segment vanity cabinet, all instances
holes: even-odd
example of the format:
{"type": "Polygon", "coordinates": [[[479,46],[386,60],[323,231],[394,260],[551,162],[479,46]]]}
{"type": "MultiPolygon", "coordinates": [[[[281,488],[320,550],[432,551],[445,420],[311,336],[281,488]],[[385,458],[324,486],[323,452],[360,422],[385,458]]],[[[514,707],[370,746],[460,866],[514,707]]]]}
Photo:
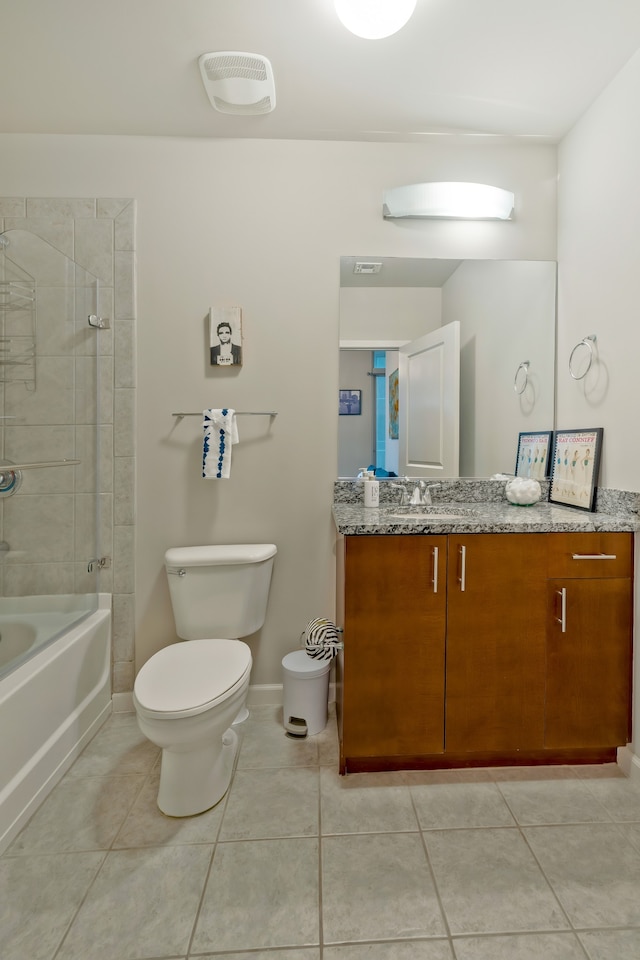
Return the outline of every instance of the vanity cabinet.
{"type": "Polygon", "coordinates": [[[344,536],[339,538],[338,616],[344,627],[344,647],[337,665],[337,702],[341,749],[340,772],[423,767],[612,760],[617,747],[628,742],[630,723],[632,605],[632,534],[624,533],[481,534],[344,536]]]}
{"type": "Polygon", "coordinates": [[[444,704],[446,601],[446,558],[447,538],[443,536],[383,536],[341,537],[339,565],[344,571],[340,593],[344,602],[343,623],[346,649],[338,658],[341,740],[345,755],[355,758],[403,757],[442,753],[444,749],[444,704]]]}
{"type": "Polygon", "coordinates": [[[563,749],[585,747],[597,748],[624,744],[628,740],[631,696],[632,622],[632,537],[628,534],[551,534],[549,556],[546,699],[545,749],[563,749]]]}
{"type": "Polygon", "coordinates": [[[448,595],[446,661],[446,751],[454,753],[514,751],[542,747],[544,732],[545,643],[546,609],[546,536],[542,534],[479,534],[448,536],[448,595]]]}

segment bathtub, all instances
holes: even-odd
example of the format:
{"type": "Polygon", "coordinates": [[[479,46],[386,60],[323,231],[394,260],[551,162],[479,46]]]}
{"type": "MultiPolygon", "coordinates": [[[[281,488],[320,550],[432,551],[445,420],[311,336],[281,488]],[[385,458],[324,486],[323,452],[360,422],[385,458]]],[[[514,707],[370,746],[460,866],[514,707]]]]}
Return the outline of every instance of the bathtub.
{"type": "MultiPolygon", "coordinates": [[[[38,610],[30,616],[0,608],[0,639],[4,635],[7,646],[5,653],[17,653],[16,668],[0,678],[0,853],[4,850],[111,713],[111,595],[99,594],[98,610],[76,613],[75,622],[66,632],[41,647],[42,629],[38,610]]],[[[42,608],[42,598],[36,598],[42,608]]]]}

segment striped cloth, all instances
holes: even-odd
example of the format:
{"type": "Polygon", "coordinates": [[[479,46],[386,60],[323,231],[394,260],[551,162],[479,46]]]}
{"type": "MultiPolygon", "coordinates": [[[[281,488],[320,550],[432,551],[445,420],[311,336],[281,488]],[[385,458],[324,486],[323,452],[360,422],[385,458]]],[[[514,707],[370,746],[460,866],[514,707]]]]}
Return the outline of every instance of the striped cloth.
{"type": "Polygon", "coordinates": [[[343,644],[340,638],[342,631],[333,623],[325,618],[316,618],[311,620],[301,636],[301,640],[308,656],[314,659],[325,660],[330,660],[335,657],[339,649],[343,649],[343,644]]]}
{"type": "Polygon", "coordinates": [[[238,434],[235,410],[228,408],[221,409],[207,409],[203,411],[203,429],[204,427],[202,477],[209,479],[230,478],[231,456],[231,446],[238,442],[238,434]]]}

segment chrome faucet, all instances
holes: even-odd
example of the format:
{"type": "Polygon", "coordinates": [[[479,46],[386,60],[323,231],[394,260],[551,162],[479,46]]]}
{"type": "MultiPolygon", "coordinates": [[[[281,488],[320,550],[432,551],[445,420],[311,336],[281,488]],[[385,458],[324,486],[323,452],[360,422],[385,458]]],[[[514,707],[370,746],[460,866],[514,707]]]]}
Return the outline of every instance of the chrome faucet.
{"type": "Polygon", "coordinates": [[[413,505],[432,505],[431,490],[438,488],[441,484],[433,484],[427,485],[424,480],[420,479],[416,484],[410,502],[413,505]]]}
{"type": "Polygon", "coordinates": [[[400,495],[399,506],[409,506],[409,499],[408,492],[406,488],[403,484],[391,482],[390,486],[400,490],[400,495]]]}

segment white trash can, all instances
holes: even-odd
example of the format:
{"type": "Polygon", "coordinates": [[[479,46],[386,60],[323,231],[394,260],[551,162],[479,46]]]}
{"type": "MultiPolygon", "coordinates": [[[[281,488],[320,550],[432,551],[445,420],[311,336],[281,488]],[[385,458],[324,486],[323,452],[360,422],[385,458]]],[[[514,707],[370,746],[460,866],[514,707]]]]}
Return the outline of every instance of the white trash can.
{"type": "Polygon", "coordinates": [[[319,660],[309,657],[304,649],[300,649],[286,655],[282,660],[283,674],[283,718],[285,730],[292,736],[303,737],[320,733],[327,725],[329,676],[331,667],[331,660],[319,660]]]}

